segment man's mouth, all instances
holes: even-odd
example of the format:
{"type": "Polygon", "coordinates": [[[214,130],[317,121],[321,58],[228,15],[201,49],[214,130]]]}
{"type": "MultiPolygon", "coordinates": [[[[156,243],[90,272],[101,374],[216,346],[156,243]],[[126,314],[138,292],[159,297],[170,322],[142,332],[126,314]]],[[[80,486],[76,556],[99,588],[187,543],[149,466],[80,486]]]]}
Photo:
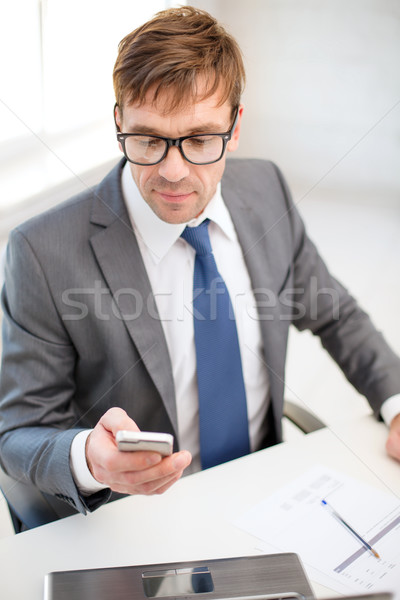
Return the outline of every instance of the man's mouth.
{"type": "Polygon", "coordinates": [[[177,203],[182,202],[186,200],[190,197],[193,192],[183,192],[179,193],[175,191],[173,192],[161,191],[156,192],[159,194],[164,201],[169,202],[177,203]]]}

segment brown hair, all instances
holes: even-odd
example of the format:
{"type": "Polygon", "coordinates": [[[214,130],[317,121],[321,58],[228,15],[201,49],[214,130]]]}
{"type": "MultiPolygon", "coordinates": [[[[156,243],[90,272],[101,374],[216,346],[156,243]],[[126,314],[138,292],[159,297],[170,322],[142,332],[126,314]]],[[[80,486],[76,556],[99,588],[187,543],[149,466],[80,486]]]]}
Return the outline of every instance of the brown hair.
{"type": "Polygon", "coordinates": [[[154,93],[153,100],[156,101],[161,92],[172,91],[168,112],[172,112],[187,105],[190,101],[201,100],[211,96],[220,88],[222,90],[221,105],[229,100],[233,108],[238,107],[245,80],[245,74],[241,51],[235,39],[207,12],[190,6],[159,11],[152,19],[129,34],[120,42],[118,55],[113,72],[114,89],[117,103],[122,109],[124,103],[143,103],[150,87],[154,93]],[[199,98],[198,75],[206,83],[199,98]]]}

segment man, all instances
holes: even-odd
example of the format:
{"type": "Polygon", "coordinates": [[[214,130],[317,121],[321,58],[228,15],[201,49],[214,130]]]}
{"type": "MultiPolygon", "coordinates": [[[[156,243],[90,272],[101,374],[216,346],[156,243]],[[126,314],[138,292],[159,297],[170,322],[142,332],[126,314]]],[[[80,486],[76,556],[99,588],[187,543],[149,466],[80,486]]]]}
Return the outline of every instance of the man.
{"type": "Polygon", "coordinates": [[[263,161],[226,161],[226,153],[237,149],[243,113],[240,97],[245,80],[239,46],[209,14],[190,7],[166,10],[122,40],[114,71],[116,134],[125,159],[95,188],[17,228],[10,236],[3,296],[4,325],[1,382],[0,464],[13,478],[34,483],[40,490],[63,500],[83,513],[119,495],[164,493],[182,475],[276,443],[281,439],[284,369],[289,324],[312,330],[379,416],[391,423],[388,451],[400,459],[400,362],[347,291],[331,277],[304,229],[281,174],[273,164],[263,161]],[[170,432],[175,436],[175,453],[163,459],[157,452],[119,452],[114,437],[120,429],[170,432]],[[230,312],[220,329],[221,301],[230,312]],[[202,234],[203,252],[191,238],[202,234]],[[238,448],[223,452],[243,436],[238,448]],[[232,416],[227,435],[220,433],[232,416]],[[210,311],[200,305],[208,297],[210,311]],[[203,285],[192,283],[203,276],[203,285]]]}

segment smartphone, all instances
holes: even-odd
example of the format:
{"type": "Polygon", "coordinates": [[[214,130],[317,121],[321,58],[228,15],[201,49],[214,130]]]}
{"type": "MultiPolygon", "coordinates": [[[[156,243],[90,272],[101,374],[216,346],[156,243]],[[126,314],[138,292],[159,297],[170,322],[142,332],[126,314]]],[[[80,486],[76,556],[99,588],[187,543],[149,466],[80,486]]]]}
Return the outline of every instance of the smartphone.
{"type": "Polygon", "coordinates": [[[171,434],[150,432],[121,430],[116,433],[116,440],[118,449],[122,451],[154,451],[159,453],[163,456],[168,456],[172,454],[173,450],[173,437],[171,434]]]}

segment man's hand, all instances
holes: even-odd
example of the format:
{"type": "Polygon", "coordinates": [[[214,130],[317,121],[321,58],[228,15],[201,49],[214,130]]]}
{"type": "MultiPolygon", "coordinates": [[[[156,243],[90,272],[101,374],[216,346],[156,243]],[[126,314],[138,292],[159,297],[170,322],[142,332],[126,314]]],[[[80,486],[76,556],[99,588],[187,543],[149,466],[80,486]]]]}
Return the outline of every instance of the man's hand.
{"type": "Polygon", "coordinates": [[[400,462],[400,413],[397,416],[393,418],[390,427],[389,431],[389,435],[386,444],[386,449],[388,454],[400,462]]]}
{"type": "Polygon", "coordinates": [[[175,482],[180,478],[184,470],[191,462],[190,452],[182,451],[163,458],[159,453],[147,451],[123,452],[118,450],[115,439],[116,432],[121,429],[135,431],[140,431],[136,424],[122,408],[111,408],[104,414],[88,437],[86,445],[86,458],[88,466],[94,478],[117,492],[129,494],[142,494],[147,495],[163,493],[175,482]]]}

